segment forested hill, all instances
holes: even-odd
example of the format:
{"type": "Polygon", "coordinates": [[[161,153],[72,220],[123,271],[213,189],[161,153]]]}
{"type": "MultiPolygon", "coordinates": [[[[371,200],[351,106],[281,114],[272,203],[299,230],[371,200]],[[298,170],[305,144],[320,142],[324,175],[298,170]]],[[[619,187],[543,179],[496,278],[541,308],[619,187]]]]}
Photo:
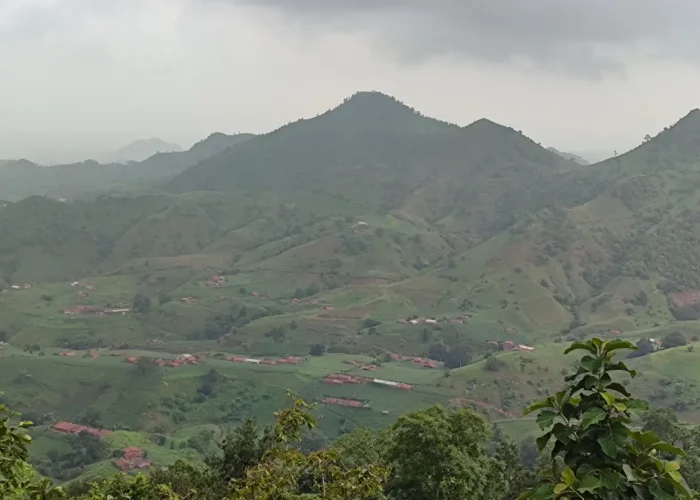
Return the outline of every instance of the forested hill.
{"type": "MultiPolygon", "coordinates": [[[[177,174],[189,167],[244,142],[253,136],[249,134],[228,135],[217,133],[199,142],[187,151],[162,153],[158,153],[142,161],[125,164],[113,163],[104,165],[91,160],[73,164],[46,167],[24,160],[0,162],[0,198],[16,201],[33,195],[47,195],[57,198],[72,198],[90,193],[109,192],[119,190],[124,191],[138,189],[143,191],[144,183],[148,183],[177,174]]],[[[151,184],[144,184],[146,188],[151,184]]]]}

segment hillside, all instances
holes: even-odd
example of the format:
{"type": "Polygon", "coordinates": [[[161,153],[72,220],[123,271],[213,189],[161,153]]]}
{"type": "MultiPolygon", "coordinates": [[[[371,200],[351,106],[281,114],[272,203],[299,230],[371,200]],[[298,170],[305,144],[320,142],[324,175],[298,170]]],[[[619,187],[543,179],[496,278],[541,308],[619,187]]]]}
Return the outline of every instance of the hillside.
{"type": "MultiPolygon", "coordinates": [[[[0,354],[13,371],[0,382],[16,408],[65,420],[82,418],[86,409],[98,409],[109,427],[179,436],[211,423],[222,426],[248,415],[269,415],[281,402],[288,387],[316,402],[345,397],[362,403],[363,409],[321,405],[322,435],[331,440],[357,425],[384,426],[400,412],[430,404],[469,405],[517,430],[532,425],[516,418],[528,402],[558,387],[571,362],[561,355],[563,343],[593,335],[637,341],[678,332],[689,342],[700,332],[700,224],[700,114],[696,111],[629,153],[583,168],[544,148],[515,130],[483,119],[462,128],[423,116],[394,99],[378,93],[360,93],[318,117],[293,123],[260,137],[213,135],[186,152],[158,154],[138,166],[160,172],[181,172],[155,188],[60,202],[37,195],[6,205],[0,212],[0,340],[10,342],[0,354]],[[145,374],[127,358],[152,357],[168,364],[187,353],[200,354],[197,364],[160,366],[145,374]],[[201,388],[212,370],[229,382],[203,397],[201,388]],[[413,385],[410,390],[388,392],[373,379],[413,385]],[[298,364],[281,361],[291,355],[306,358],[298,364]],[[355,382],[332,382],[339,373],[355,382]]],[[[664,349],[632,362],[645,367],[645,380],[634,384],[635,391],[700,423],[700,397],[693,350],[664,349]]]]}
{"type": "Polygon", "coordinates": [[[148,139],[142,139],[136,140],[106,155],[99,160],[103,163],[119,163],[140,162],[145,160],[158,153],[179,152],[183,151],[182,147],[173,143],[169,143],[157,138],[152,138],[148,139]]]}
{"type": "Polygon", "coordinates": [[[113,191],[148,190],[154,181],[174,175],[206,159],[219,154],[229,148],[242,143],[252,136],[248,134],[240,134],[229,136],[222,134],[213,134],[186,151],[177,152],[157,153],[142,161],[125,164],[114,163],[105,165],[92,161],[47,167],[38,165],[25,160],[3,162],[0,166],[0,198],[15,201],[31,196],[49,196],[69,199],[87,194],[113,191]]]}

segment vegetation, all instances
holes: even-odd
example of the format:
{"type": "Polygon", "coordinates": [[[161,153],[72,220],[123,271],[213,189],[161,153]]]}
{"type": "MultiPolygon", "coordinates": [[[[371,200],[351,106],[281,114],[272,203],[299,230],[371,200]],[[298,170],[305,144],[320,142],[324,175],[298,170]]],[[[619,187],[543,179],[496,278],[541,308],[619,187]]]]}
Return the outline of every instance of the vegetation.
{"type": "MultiPolygon", "coordinates": [[[[292,406],[277,412],[275,425],[261,430],[250,418],[223,440],[221,454],[211,456],[201,467],[179,462],[169,468],[134,477],[119,475],[91,483],[73,483],[68,492],[71,497],[90,500],[114,498],[179,499],[194,497],[204,499],[235,499],[316,498],[343,500],[373,498],[445,499],[450,498],[534,499],[575,498],[608,499],[631,498],[692,498],[700,468],[696,459],[677,445],[695,449],[695,432],[683,427],[673,413],[666,411],[645,412],[643,430],[632,427],[632,413],[647,411],[645,402],[632,398],[624,384],[613,380],[612,373],[621,372],[634,377],[638,374],[614,358],[619,349],[635,349],[633,344],[623,341],[593,340],[573,343],[565,352],[580,350],[585,352],[564,390],[528,407],[527,413],[540,410],[536,422],[545,433],[536,440],[541,452],[537,483],[513,445],[494,434],[492,452],[488,450],[489,425],[471,409],[449,411],[438,405],[402,416],[381,434],[362,429],[348,435],[327,449],[305,452],[297,448],[305,433],[317,426],[310,412],[314,408],[292,394],[292,406]]],[[[2,459],[10,458],[10,467],[1,468],[4,498],[59,498],[64,492],[47,482],[33,483],[27,479],[33,473],[26,461],[28,435],[22,430],[32,424],[23,423],[17,428],[11,427],[7,418],[3,422],[2,459]]]]}
{"type": "MultiPolygon", "coordinates": [[[[7,392],[3,400],[39,424],[30,464],[57,481],[100,477],[113,470],[112,457],[133,442],[146,449],[155,466],[204,460],[231,428],[254,416],[263,429],[283,402],[285,387],[318,405],[309,410],[319,425],[278,453],[320,451],[340,438],[354,439],[356,428],[389,429],[398,419],[437,404],[450,409],[425,416],[438,436],[452,427],[452,407],[471,409],[512,437],[531,438],[535,424],[518,418],[524,406],[563,389],[563,378],[580,368],[560,355],[563,343],[597,337],[630,341],[638,347],[628,363],[645,374],[630,381],[631,389],[660,408],[671,408],[692,424],[700,423],[700,374],[696,348],[700,295],[698,239],[700,171],[697,166],[700,116],[696,111],[627,154],[582,169],[511,129],[484,119],[462,128],[428,118],[389,96],[372,92],[356,94],[334,110],[257,137],[212,136],[187,152],[158,155],[137,165],[52,167],[51,172],[24,163],[0,165],[0,212],[0,382],[7,392]],[[115,430],[100,451],[85,441],[55,435],[49,427],[61,419],[115,430]],[[327,377],[344,374],[359,383],[336,383],[327,377]],[[333,405],[333,397],[362,407],[333,405]]],[[[513,464],[514,475],[497,489],[509,497],[530,479],[513,461],[513,448],[487,437],[469,455],[470,462],[449,465],[485,471],[492,460],[513,464]]],[[[370,441],[362,441],[388,469],[387,485],[397,484],[386,440],[370,441]]],[[[454,484],[439,487],[478,497],[484,484],[454,484]]],[[[415,487],[433,491],[439,469],[415,487]]],[[[186,497],[186,491],[173,483],[173,492],[186,497]]],[[[288,461],[290,471],[306,465],[288,461]]]]}

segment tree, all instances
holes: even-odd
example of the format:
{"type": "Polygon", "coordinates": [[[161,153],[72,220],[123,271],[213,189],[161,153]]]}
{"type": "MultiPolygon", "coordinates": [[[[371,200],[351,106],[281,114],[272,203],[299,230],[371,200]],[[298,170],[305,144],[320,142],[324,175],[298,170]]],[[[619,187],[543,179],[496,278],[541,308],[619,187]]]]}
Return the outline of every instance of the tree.
{"type": "Polygon", "coordinates": [[[565,378],[565,389],[546,399],[535,403],[526,409],[526,414],[538,410],[537,423],[545,433],[536,440],[540,451],[553,441],[550,461],[561,460],[564,467],[560,475],[543,475],[537,485],[521,497],[532,499],[576,498],[587,499],[655,499],[692,498],[689,489],[679,470],[680,462],[661,459],[659,453],[667,453],[677,456],[685,455],[683,450],[659,439],[653,431],[637,431],[632,426],[632,415],[647,408],[646,402],[632,398],[623,384],[612,379],[611,373],[621,372],[635,378],[636,372],[614,359],[619,349],[636,349],[633,344],[622,340],[605,341],[596,338],[583,342],[574,342],[564,354],[577,350],[584,350],[577,372],[565,378]]]}
{"type": "Polygon", "coordinates": [[[505,484],[506,492],[504,496],[505,500],[514,500],[528,488],[532,487],[535,482],[535,474],[525,466],[518,448],[512,443],[508,441],[502,441],[499,444],[493,456],[495,460],[499,462],[501,467],[505,475],[505,484]]]}
{"type": "Polygon", "coordinates": [[[155,362],[155,359],[147,356],[143,356],[138,358],[136,362],[136,367],[139,372],[144,376],[154,372],[158,366],[155,362]]]}
{"type": "Polygon", "coordinates": [[[292,320],[289,325],[289,328],[292,330],[296,330],[298,327],[298,322],[297,324],[296,320],[292,320]]]}
{"type": "Polygon", "coordinates": [[[641,357],[651,353],[655,351],[655,345],[650,340],[646,338],[641,338],[636,344],[636,350],[628,354],[629,358],[641,357]]]}
{"type": "Polygon", "coordinates": [[[132,306],[132,310],[137,313],[146,313],[150,311],[152,305],[151,303],[151,299],[147,296],[140,294],[136,294],[133,299],[132,306]]]}
{"type": "Polygon", "coordinates": [[[486,360],[484,367],[486,371],[499,371],[506,364],[495,356],[489,356],[486,360]]]}
{"type": "Polygon", "coordinates": [[[671,332],[664,337],[662,341],[662,348],[666,349],[686,345],[687,341],[683,335],[679,332],[671,332]]]}
{"type": "Polygon", "coordinates": [[[28,450],[27,445],[32,442],[27,430],[33,425],[28,421],[21,421],[17,424],[13,423],[20,414],[8,410],[4,405],[0,404],[0,498],[15,500],[33,500],[37,499],[46,500],[64,497],[62,489],[53,486],[49,480],[43,479],[37,480],[35,471],[28,463],[28,450]]]}
{"type": "Polygon", "coordinates": [[[425,410],[407,414],[400,417],[390,430],[386,456],[392,467],[392,475],[387,490],[390,497],[399,500],[465,499],[476,500],[499,498],[499,492],[503,493],[504,479],[494,480],[493,475],[499,471],[498,462],[487,455],[483,447],[488,431],[488,426],[484,419],[469,408],[452,413],[439,406],[434,406],[425,410]]]}
{"type": "Polygon", "coordinates": [[[310,354],[314,356],[321,356],[325,353],[326,349],[326,345],[318,343],[320,344],[315,344],[310,347],[310,354]]]}
{"type": "Polygon", "coordinates": [[[465,344],[459,344],[450,348],[444,360],[446,368],[458,368],[464,366],[470,362],[472,358],[472,352],[470,347],[465,344]]]}

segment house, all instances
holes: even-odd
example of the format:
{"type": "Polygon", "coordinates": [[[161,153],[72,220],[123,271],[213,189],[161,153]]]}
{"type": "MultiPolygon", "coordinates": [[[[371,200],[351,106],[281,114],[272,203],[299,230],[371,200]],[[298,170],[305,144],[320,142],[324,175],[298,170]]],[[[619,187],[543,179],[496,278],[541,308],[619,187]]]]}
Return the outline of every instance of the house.
{"type": "Polygon", "coordinates": [[[278,363],[274,360],[272,360],[264,359],[260,361],[260,364],[267,365],[275,365],[278,363]]]}
{"type": "Polygon", "coordinates": [[[516,333],[517,331],[518,330],[512,327],[507,327],[503,329],[506,331],[504,332],[511,333],[516,333]]]}
{"type": "Polygon", "coordinates": [[[336,405],[349,407],[362,408],[369,408],[369,405],[363,401],[346,399],[329,397],[325,397],[320,401],[324,404],[331,405],[336,405]]]}
{"type": "Polygon", "coordinates": [[[412,319],[407,322],[413,325],[415,325],[419,323],[418,319],[412,319]]]}
{"type": "Polygon", "coordinates": [[[192,297],[183,297],[185,298],[181,298],[181,302],[190,304],[198,302],[197,301],[197,299],[192,297]]]}
{"type": "Polygon", "coordinates": [[[304,358],[296,356],[286,356],[284,357],[279,359],[278,362],[280,363],[293,364],[295,365],[300,364],[304,362],[304,358]]]}
{"type": "Polygon", "coordinates": [[[390,381],[379,379],[373,379],[372,382],[378,385],[383,386],[406,390],[410,390],[414,387],[409,384],[398,382],[390,381]]]}
{"type": "Polygon", "coordinates": [[[20,289],[22,288],[18,285],[11,285],[10,288],[16,290],[20,289]]]}
{"type": "Polygon", "coordinates": [[[127,357],[126,360],[128,363],[132,363],[133,364],[137,363],[139,358],[138,357],[130,356],[131,357],[127,357]]]}
{"type": "Polygon", "coordinates": [[[251,296],[258,298],[262,296],[259,292],[253,291],[252,293],[251,291],[251,296]]]}
{"type": "Polygon", "coordinates": [[[514,350],[515,346],[513,342],[509,340],[502,343],[503,350],[508,351],[510,351],[514,350]]]}
{"type": "Polygon", "coordinates": [[[424,323],[426,324],[433,325],[437,325],[438,323],[438,321],[434,319],[425,319],[424,323]]]}
{"type": "Polygon", "coordinates": [[[145,451],[139,448],[133,447],[129,447],[123,449],[123,457],[115,461],[116,464],[122,472],[127,472],[134,469],[143,469],[151,467],[151,462],[147,460],[145,451]]]}
{"type": "Polygon", "coordinates": [[[390,359],[393,361],[401,361],[402,358],[401,355],[400,355],[396,353],[390,353],[390,359]]]}
{"type": "Polygon", "coordinates": [[[334,307],[330,306],[325,306],[324,305],[323,310],[328,311],[334,311],[334,307]]]}
{"type": "Polygon", "coordinates": [[[525,345],[520,344],[520,345],[515,346],[513,350],[518,351],[534,351],[535,349],[535,347],[533,347],[525,345]]]}
{"type": "Polygon", "coordinates": [[[76,356],[76,352],[71,351],[69,352],[62,352],[61,351],[60,356],[68,357],[72,357],[76,356]]]}
{"type": "Polygon", "coordinates": [[[619,330],[612,330],[608,333],[615,335],[620,335],[621,333],[621,331],[619,330]]]}

